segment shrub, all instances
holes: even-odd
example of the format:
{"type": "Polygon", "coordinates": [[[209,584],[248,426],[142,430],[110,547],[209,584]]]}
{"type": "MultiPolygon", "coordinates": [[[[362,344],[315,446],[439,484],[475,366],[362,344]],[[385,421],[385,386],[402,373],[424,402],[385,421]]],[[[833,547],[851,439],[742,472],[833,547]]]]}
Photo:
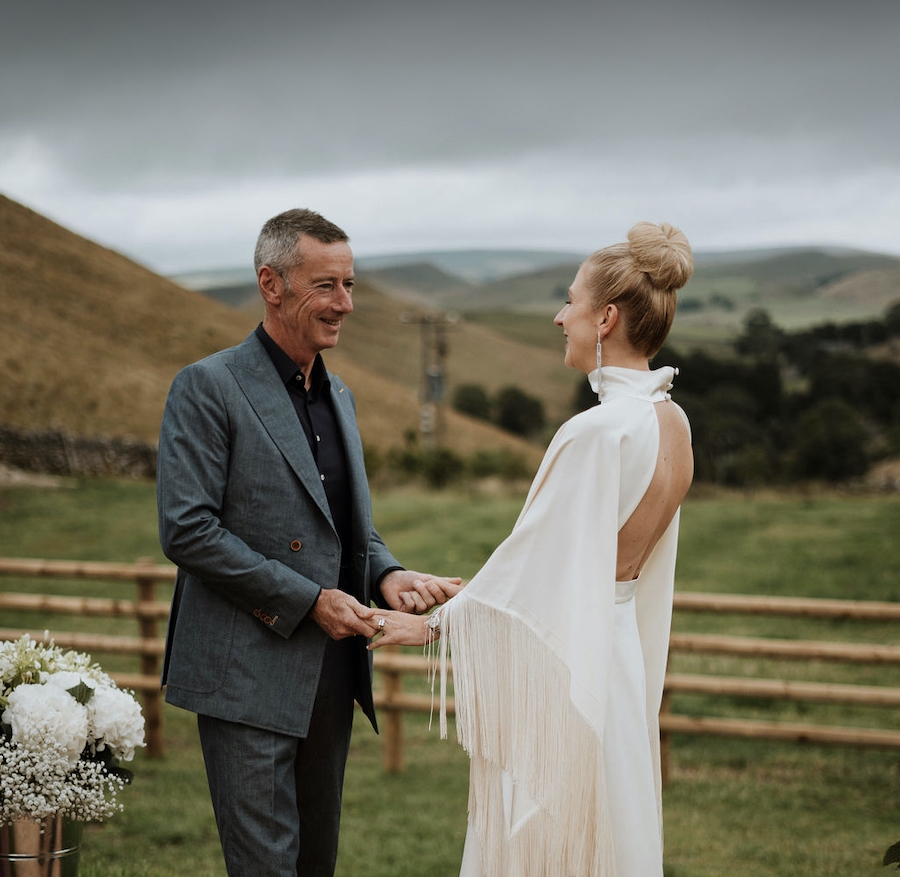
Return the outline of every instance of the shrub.
{"type": "Polygon", "coordinates": [[[506,481],[513,481],[530,477],[532,474],[527,463],[522,455],[504,448],[477,451],[470,459],[468,463],[468,470],[473,478],[483,478],[497,476],[506,481]]]}
{"type": "Polygon", "coordinates": [[[463,384],[456,388],[453,397],[452,407],[459,412],[489,422],[491,418],[491,404],[487,393],[482,385],[474,384],[463,384]]]}
{"type": "Polygon", "coordinates": [[[434,488],[442,488],[453,482],[460,480],[464,472],[465,465],[461,457],[453,451],[444,447],[435,447],[424,450],[420,459],[420,470],[427,484],[434,488]]]}

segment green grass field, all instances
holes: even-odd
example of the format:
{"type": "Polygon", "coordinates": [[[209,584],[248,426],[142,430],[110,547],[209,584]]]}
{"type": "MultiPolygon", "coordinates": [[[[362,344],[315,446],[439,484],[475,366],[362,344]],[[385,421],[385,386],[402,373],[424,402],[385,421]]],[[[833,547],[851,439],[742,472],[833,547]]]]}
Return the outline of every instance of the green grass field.
{"type": "MultiPolygon", "coordinates": [[[[674,739],[670,781],[665,793],[666,877],[821,877],[878,874],[884,849],[900,838],[900,752],[681,736],[674,739]]],[[[727,494],[695,491],[684,506],[677,585],[682,590],[887,600],[900,600],[900,497],[826,494],[727,494]]],[[[423,715],[406,718],[406,771],[394,776],[383,772],[381,740],[358,718],[348,770],[338,875],[347,877],[451,877],[457,873],[465,826],[468,761],[454,741],[442,741],[423,715]]],[[[87,877],[208,877],[224,875],[192,716],[166,707],[166,756],[153,760],[137,754],[134,784],[122,794],[126,810],[104,825],[87,827],[80,873],[87,877]]],[[[56,489],[0,488],[0,556],[131,561],[141,557],[163,560],[157,545],[153,485],[132,482],[78,481],[56,489]]],[[[410,489],[375,496],[376,525],[399,557],[411,567],[471,576],[513,524],[522,496],[488,496],[461,491],[427,493],[410,489]]],[[[678,614],[675,629],[856,642],[897,643],[895,626],[678,614]]],[[[675,711],[896,728],[899,711],[684,697],[675,700],[675,711]]],[[[899,668],[774,664],[675,655],[672,669],[900,685],[899,668]]],[[[85,582],[39,581],[0,579],[3,590],[129,595],[127,586],[85,582]]],[[[0,626],[48,626],[53,620],[0,612],[0,626]]],[[[106,668],[124,669],[121,659],[94,655],[106,668]]],[[[426,691],[425,680],[410,678],[409,690],[426,691]]],[[[79,622],[94,630],[99,622],[79,622]]],[[[73,629],[71,618],[59,627],[73,629]]]]}

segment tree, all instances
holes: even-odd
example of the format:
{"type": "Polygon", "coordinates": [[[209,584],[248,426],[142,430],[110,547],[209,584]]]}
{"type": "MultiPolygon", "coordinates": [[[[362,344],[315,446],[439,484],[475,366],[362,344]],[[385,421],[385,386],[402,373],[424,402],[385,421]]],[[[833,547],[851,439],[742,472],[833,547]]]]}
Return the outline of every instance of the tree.
{"type": "Polygon", "coordinates": [[[517,387],[513,386],[508,386],[503,388],[498,392],[494,402],[494,419],[497,425],[509,432],[526,437],[537,433],[545,426],[545,416],[542,402],[538,399],[529,395],[517,387]]]}
{"type": "Polygon", "coordinates": [[[870,461],[865,449],[867,432],[855,408],[841,399],[827,398],[818,401],[799,416],[795,425],[791,454],[793,474],[801,478],[819,478],[831,481],[840,481],[864,475],[870,461]]]}
{"type": "Polygon", "coordinates": [[[885,310],[884,321],[887,332],[890,336],[895,336],[900,335],[900,301],[896,301],[885,310]]]}
{"type": "Polygon", "coordinates": [[[759,360],[774,361],[776,357],[782,348],[784,337],[784,332],[774,324],[768,312],[760,307],[748,312],[744,320],[742,334],[736,339],[735,348],[738,353],[745,354],[759,360]]]}

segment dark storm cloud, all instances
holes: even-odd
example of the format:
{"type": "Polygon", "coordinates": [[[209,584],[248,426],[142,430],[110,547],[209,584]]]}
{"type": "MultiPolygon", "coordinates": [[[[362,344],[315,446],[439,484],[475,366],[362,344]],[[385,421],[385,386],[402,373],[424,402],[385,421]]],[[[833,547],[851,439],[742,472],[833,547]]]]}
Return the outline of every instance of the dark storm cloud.
{"type": "Polygon", "coordinates": [[[772,243],[771,237],[838,239],[868,215],[897,232],[898,215],[882,202],[900,183],[900,117],[895,102],[900,6],[895,0],[862,0],[853,4],[692,2],[605,4],[590,2],[325,3],[263,2],[226,7],[209,3],[35,2],[4,11],[0,48],[0,190],[103,236],[162,265],[188,257],[162,254],[184,230],[214,217],[225,227],[309,194],[349,212],[362,230],[378,222],[373,245],[426,244],[458,242],[491,233],[523,245],[538,215],[565,240],[580,224],[599,234],[606,217],[617,228],[652,209],[683,210],[710,245],[772,243]],[[722,238],[722,209],[741,222],[731,241],[722,238]],[[127,235],[121,229],[123,211],[134,217],[127,235]],[[872,205],[853,203],[873,191],[872,205]]]}

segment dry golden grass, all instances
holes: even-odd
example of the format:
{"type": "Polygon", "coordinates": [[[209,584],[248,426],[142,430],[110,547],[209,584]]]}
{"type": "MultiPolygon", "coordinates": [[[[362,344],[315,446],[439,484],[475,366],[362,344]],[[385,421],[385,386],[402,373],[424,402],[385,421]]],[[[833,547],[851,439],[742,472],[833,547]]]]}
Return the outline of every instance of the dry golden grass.
{"type": "MultiPolygon", "coordinates": [[[[0,196],[0,323],[6,327],[0,361],[0,424],[25,429],[65,428],[75,434],[125,436],[155,441],[169,385],[179,368],[214,351],[240,342],[256,326],[260,314],[252,309],[237,311],[180,287],[116,253],[72,233],[10,199],[0,196]]],[[[329,365],[355,390],[364,442],[380,449],[403,443],[405,432],[418,426],[417,384],[420,342],[415,328],[398,323],[401,306],[372,290],[362,289],[356,313],[347,323],[340,347],[327,357],[329,365]]],[[[463,334],[453,340],[451,366],[472,381],[479,375],[487,386],[494,386],[503,375],[525,386],[543,370],[529,348],[509,352],[507,340],[485,338],[460,344],[463,334]]],[[[533,462],[541,450],[484,424],[447,411],[447,443],[461,454],[480,448],[504,446],[518,450],[533,462]]]]}
{"type": "Polygon", "coordinates": [[[181,366],[216,349],[236,343],[247,331],[246,318],[185,290],[116,253],[99,246],[0,196],[0,320],[9,327],[0,361],[4,381],[0,390],[0,422],[24,429],[66,428],[77,434],[129,435],[145,439],[155,439],[169,383],[181,366]]]}

